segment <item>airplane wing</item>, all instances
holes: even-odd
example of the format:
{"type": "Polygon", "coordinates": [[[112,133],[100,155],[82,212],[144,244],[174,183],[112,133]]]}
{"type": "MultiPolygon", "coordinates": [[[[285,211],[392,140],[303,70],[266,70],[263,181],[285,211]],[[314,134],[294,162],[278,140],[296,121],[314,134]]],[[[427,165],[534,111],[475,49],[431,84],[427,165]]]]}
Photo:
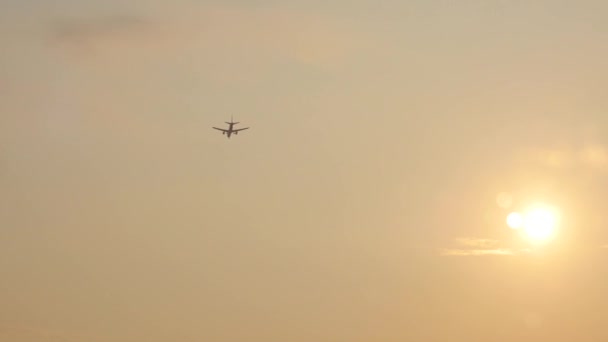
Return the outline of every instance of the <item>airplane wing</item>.
{"type": "Polygon", "coordinates": [[[227,132],[229,131],[227,130],[215,127],[211,127],[213,128],[220,131],[227,132]]]}
{"type": "Polygon", "coordinates": [[[233,130],[233,132],[235,132],[245,130],[250,128],[248,127],[244,128],[238,129],[233,130]]]}

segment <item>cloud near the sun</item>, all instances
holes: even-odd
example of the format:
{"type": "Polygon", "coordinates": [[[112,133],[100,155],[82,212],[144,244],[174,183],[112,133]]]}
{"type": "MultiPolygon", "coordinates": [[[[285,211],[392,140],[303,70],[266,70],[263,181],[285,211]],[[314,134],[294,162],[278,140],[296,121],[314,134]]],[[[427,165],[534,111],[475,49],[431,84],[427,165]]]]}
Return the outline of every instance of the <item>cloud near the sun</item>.
{"type": "Polygon", "coordinates": [[[517,253],[510,249],[498,248],[500,249],[445,249],[441,250],[441,255],[448,256],[475,256],[496,255],[513,255],[517,253]]]}
{"type": "Polygon", "coordinates": [[[502,247],[499,240],[479,238],[472,238],[468,237],[466,238],[457,238],[453,241],[457,244],[452,248],[444,248],[439,251],[440,255],[445,256],[509,256],[522,254],[528,252],[528,250],[518,250],[510,248],[502,247]]]}

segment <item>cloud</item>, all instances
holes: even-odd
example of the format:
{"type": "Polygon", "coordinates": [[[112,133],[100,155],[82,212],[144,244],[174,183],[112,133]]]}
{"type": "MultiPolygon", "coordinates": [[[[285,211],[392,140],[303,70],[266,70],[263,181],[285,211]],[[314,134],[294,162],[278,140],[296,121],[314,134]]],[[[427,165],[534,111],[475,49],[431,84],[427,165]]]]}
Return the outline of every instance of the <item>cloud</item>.
{"type": "Polygon", "coordinates": [[[124,15],[116,15],[86,19],[82,18],[78,19],[67,19],[56,21],[53,26],[52,31],[56,39],[64,41],[77,42],[85,40],[89,40],[115,34],[123,34],[127,32],[141,29],[146,27],[149,23],[141,17],[122,14],[124,15]]]}
{"type": "Polygon", "coordinates": [[[72,49],[88,50],[106,47],[109,44],[120,42],[140,42],[146,38],[154,29],[155,25],[150,21],[144,17],[128,14],[118,14],[88,18],[64,18],[53,21],[49,28],[51,42],[59,45],[65,48],[72,49]]]}
{"type": "Polygon", "coordinates": [[[135,54],[137,58],[159,58],[168,54],[182,58],[190,52],[195,52],[198,61],[210,60],[222,62],[233,61],[240,65],[249,64],[254,60],[268,62],[282,59],[307,65],[334,67],[343,63],[345,59],[355,56],[366,35],[364,31],[335,17],[274,7],[257,8],[216,4],[192,6],[171,11],[162,16],[150,18],[134,14],[119,14],[93,17],[63,18],[52,23],[49,28],[52,43],[69,51],[84,52],[97,55],[124,58],[135,54]]]}
{"type": "Polygon", "coordinates": [[[446,256],[476,256],[497,255],[514,255],[518,253],[510,249],[500,248],[498,249],[442,249],[440,252],[441,255],[446,256]]]}
{"type": "Polygon", "coordinates": [[[439,251],[440,255],[445,256],[510,256],[530,252],[526,249],[515,250],[515,249],[500,247],[500,241],[492,239],[465,237],[467,238],[457,238],[453,240],[459,245],[459,248],[444,248],[439,251]]]}

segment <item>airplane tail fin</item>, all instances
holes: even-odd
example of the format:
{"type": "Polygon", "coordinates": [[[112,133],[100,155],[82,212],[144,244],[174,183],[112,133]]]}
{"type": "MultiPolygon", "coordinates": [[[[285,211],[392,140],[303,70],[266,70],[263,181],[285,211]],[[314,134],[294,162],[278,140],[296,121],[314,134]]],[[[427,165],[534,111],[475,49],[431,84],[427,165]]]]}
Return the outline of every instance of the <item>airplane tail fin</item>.
{"type": "Polygon", "coordinates": [[[240,123],[238,122],[234,122],[233,117],[231,114],[231,121],[229,122],[225,122],[226,124],[233,125],[240,123]]]}

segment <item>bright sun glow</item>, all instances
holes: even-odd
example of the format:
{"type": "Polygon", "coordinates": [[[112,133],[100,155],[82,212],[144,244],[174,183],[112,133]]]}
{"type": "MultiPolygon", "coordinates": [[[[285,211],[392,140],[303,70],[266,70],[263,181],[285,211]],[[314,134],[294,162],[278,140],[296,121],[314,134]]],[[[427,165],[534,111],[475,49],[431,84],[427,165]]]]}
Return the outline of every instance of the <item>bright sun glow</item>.
{"type": "Polygon", "coordinates": [[[524,213],[514,212],[510,213],[507,217],[507,225],[513,229],[518,229],[523,228],[523,232],[527,235],[528,238],[535,242],[541,242],[549,240],[556,231],[558,222],[558,213],[554,209],[544,205],[538,205],[530,206],[524,213]]]}

